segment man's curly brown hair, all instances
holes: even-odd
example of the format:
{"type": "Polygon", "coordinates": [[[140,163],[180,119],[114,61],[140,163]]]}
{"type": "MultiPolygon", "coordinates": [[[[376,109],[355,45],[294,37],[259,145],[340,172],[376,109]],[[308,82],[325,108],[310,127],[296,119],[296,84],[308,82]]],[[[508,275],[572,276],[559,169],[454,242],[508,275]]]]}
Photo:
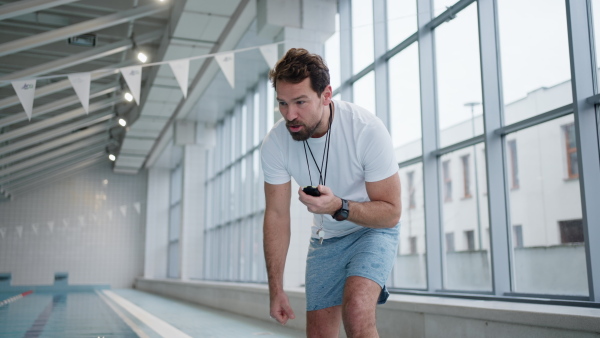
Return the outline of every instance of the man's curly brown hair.
{"type": "Polygon", "coordinates": [[[283,81],[296,84],[301,82],[308,77],[310,78],[311,86],[320,98],[322,93],[330,83],[329,69],[320,55],[310,53],[306,49],[298,48],[291,48],[269,73],[269,78],[275,90],[277,81],[283,81]]]}

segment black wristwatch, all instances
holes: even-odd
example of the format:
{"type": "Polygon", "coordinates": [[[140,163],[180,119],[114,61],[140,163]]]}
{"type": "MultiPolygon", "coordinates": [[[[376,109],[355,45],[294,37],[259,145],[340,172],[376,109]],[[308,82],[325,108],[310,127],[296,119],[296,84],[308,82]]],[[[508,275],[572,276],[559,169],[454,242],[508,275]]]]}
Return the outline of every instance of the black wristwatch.
{"type": "Polygon", "coordinates": [[[340,199],[342,200],[342,207],[334,213],[332,217],[336,220],[338,221],[342,221],[347,219],[349,215],[349,208],[348,201],[344,199],[340,199]]]}

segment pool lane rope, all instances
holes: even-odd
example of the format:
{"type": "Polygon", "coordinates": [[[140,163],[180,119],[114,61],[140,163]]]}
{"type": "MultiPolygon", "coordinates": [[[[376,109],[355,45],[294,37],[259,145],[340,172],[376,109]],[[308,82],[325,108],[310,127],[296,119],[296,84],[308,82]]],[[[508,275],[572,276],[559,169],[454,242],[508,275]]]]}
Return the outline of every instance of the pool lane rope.
{"type": "Polygon", "coordinates": [[[33,293],[33,291],[31,290],[25,292],[7,299],[0,302],[0,307],[7,305],[16,301],[28,295],[33,293]]]}

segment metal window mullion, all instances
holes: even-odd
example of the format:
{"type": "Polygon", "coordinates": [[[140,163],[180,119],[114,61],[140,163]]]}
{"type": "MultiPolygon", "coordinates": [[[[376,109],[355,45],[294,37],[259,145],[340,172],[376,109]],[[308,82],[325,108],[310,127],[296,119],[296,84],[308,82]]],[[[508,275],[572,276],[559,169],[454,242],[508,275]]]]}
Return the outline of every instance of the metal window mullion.
{"type": "Polygon", "coordinates": [[[438,182],[438,160],[435,154],[439,145],[438,138],[438,128],[435,77],[434,40],[433,31],[427,28],[432,18],[433,9],[431,0],[417,0],[418,23],[420,88],[421,92],[423,172],[423,182],[424,194],[426,247],[427,290],[433,292],[442,289],[443,283],[442,265],[441,218],[439,203],[440,188],[438,182]]]}
{"type": "Polygon", "coordinates": [[[387,51],[386,0],[373,0],[373,17],[374,27],[373,32],[374,36],[374,54],[375,96],[375,102],[376,112],[374,112],[383,122],[386,127],[391,131],[391,121],[388,96],[388,64],[383,57],[387,51]]]}
{"type": "Polygon", "coordinates": [[[341,57],[340,64],[340,75],[341,79],[340,86],[341,99],[345,101],[353,102],[353,97],[352,86],[350,82],[352,75],[352,28],[351,5],[351,0],[340,0],[339,4],[340,30],[340,53],[341,57]]]}
{"type": "Polygon", "coordinates": [[[503,121],[503,104],[502,97],[497,13],[496,0],[478,0],[478,13],[482,82],[482,91],[486,161],[489,216],[492,283],[493,291],[497,297],[511,291],[510,251],[509,243],[507,201],[503,147],[503,137],[494,131],[502,127],[503,121]]]}
{"type": "Polygon", "coordinates": [[[572,89],[573,97],[574,121],[576,136],[580,188],[588,279],[590,301],[600,303],[600,228],[597,223],[600,218],[600,209],[597,204],[600,199],[600,145],[598,141],[598,118],[594,104],[587,99],[595,95],[595,75],[596,67],[594,58],[595,54],[591,30],[591,5],[590,0],[566,0],[566,10],[567,16],[572,89]]]}

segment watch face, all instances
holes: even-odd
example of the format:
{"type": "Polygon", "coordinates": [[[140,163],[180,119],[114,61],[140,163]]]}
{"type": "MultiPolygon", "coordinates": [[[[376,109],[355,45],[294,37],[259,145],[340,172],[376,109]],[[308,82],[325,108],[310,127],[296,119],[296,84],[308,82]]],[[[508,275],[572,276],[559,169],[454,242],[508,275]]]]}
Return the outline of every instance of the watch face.
{"type": "Polygon", "coordinates": [[[349,211],[345,209],[341,209],[335,216],[335,219],[339,221],[346,220],[348,217],[349,211]]]}

